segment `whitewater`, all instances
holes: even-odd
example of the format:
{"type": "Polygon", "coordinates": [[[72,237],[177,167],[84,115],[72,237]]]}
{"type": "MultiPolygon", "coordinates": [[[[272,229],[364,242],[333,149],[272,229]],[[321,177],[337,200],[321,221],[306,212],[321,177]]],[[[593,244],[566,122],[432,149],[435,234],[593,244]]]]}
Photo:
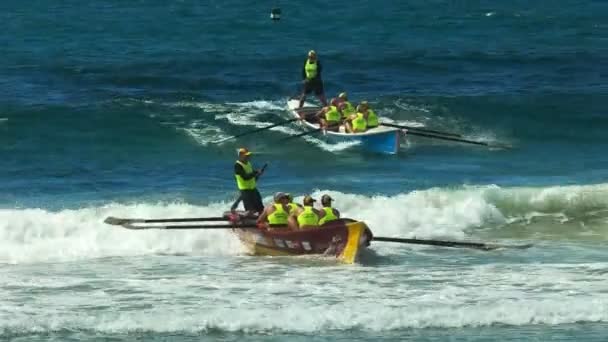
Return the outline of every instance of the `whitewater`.
{"type": "Polygon", "coordinates": [[[528,241],[536,245],[525,251],[478,251],[402,245],[374,242],[359,264],[347,266],[319,257],[250,257],[230,231],[131,231],[103,224],[105,216],[152,218],[213,216],[225,209],[227,202],[201,206],[184,203],[158,203],[110,204],[97,207],[51,211],[40,209],[0,209],[0,289],[0,331],[5,337],[42,333],[98,334],[163,333],[201,334],[228,332],[275,334],[313,334],[318,331],[358,331],[362,334],[392,333],[413,328],[476,328],[496,326],[525,326],[604,322],[608,321],[608,286],[604,280],[608,270],[608,256],[601,252],[608,237],[608,185],[537,188],[503,188],[491,186],[428,189],[392,196],[367,196],[320,190],[314,193],[315,197],[328,192],[340,205],[343,215],[365,220],[376,235],[467,240],[528,241]],[[567,232],[560,224],[579,229],[567,232]]]}
{"type": "MultiPolygon", "coordinates": [[[[434,188],[391,196],[346,194],[327,190],[317,190],[311,194],[318,197],[327,193],[334,198],[343,216],[365,221],[376,235],[438,239],[469,239],[473,238],[538,240],[541,244],[548,239],[571,243],[608,240],[608,184],[538,188],[503,188],[496,186],[468,186],[456,188],[434,188]]],[[[69,261],[119,256],[134,256],[162,254],[222,256],[240,255],[245,252],[230,231],[132,231],[107,225],[102,221],[109,216],[132,218],[211,217],[221,215],[231,203],[219,202],[204,206],[175,202],[167,202],[125,204],[114,203],[101,206],[53,211],[41,209],[0,209],[0,262],[11,264],[69,261]]],[[[301,200],[303,196],[296,196],[295,201],[301,200]]]]}

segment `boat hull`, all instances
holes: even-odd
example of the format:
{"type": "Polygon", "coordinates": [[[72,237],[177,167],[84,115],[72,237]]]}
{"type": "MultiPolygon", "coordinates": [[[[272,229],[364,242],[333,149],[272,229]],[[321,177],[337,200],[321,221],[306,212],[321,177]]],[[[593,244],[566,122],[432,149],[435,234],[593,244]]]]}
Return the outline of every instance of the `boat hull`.
{"type": "Polygon", "coordinates": [[[362,250],[369,246],[373,235],[365,223],[348,219],[341,219],[325,224],[319,228],[302,230],[276,229],[271,230],[255,228],[236,228],[232,230],[247,248],[249,253],[254,255],[275,256],[308,255],[322,255],[330,257],[334,257],[343,262],[349,264],[356,262],[362,250]]]}
{"type": "MultiPolygon", "coordinates": [[[[399,148],[401,132],[399,129],[389,127],[381,126],[368,130],[362,133],[345,133],[343,125],[340,129],[343,132],[334,132],[328,131],[324,136],[325,140],[332,143],[339,142],[356,142],[363,149],[371,152],[391,154],[396,154],[399,148]]],[[[302,108],[298,108],[299,104],[299,100],[292,99],[288,101],[288,107],[291,113],[294,118],[313,113],[321,109],[320,107],[316,107],[307,102],[302,108]]],[[[306,121],[302,121],[304,125],[311,129],[318,129],[320,125],[306,121]]]]}

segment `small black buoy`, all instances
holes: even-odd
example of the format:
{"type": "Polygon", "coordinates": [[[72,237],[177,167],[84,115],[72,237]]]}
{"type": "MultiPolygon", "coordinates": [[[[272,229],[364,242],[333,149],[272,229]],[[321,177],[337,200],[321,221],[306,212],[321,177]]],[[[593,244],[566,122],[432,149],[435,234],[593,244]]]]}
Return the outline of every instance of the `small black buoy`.
{"type": "Polygon", "coordinates": [[[271,9],[270,18],[273,20],[280,20],[281,10],[280,8],[273,8],[271,9]]]}

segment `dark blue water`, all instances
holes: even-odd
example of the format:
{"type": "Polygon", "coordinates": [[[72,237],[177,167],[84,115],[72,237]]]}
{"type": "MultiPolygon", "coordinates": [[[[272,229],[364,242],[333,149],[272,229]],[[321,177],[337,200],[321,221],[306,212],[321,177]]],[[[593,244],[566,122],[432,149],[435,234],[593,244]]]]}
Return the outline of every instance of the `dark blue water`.
{"type": "MultiPolygon", "coordinates": [[[[259,185],[264,198],[279,190],[301,195],[331,190],[351,214],[382,222],[383,209],[395,215],[408,208],[421,216],[393,232],[412,233],[417,222],[456,223],[453,234],[474,233],[479,226],[490,225],[489,237],[525,237],[584,240],[606,238],[608,210],[608,167],[606,130],[608,126],[608,3],[604,1],[426,1],[357,3],[339,0],[331,2],[190,1],[36,1],[24,2],[9,0],[0,3],[0,160],[0,199],[8,248],[27,249],[33,241],[12,236],[43,228],[59,230],[61,220],[49,222],[45,215],[67,215],[79,229],[100,220],[99,208],[146,208],[140,215],[169,212],[171,202],[220,210],[236,196],[232,170],[237,148],[244,145],[255,151],[254,164],[270,164],[259,185]],[[323,77],[328,98],[346,90],[353,102],[368,100],[382,118],[462,134],[468,139],[513,145],[513,149],[497,149],[409,136],[395,156],[371,154],[353,147],[333,146],[313,137],[280,141],[301,130],[289,125],[218,144],[214,141],[287,119],[286,100],[300,91],[300,70],[309,49],[316,50],[323,65],[323,77]],[[268,16],[275,5],[282,8],[282,20],[272,21],[268,16]],[[29,221],[37,207],[46,214],[29,221]],[[449,208],[439,212],[426,212],[427,208],[449,208]],[[371,215],[365,208],[371,204],[376,209],[371,215]],[[388,198],[390,209],[379,199],[388,198]]],[[[319,340],[416,338],[468,340],[481,333],[480,340],[504,339],[513,334],[524,339],[547,339],[555,333],[565,340],[594,340],[605,332],[606,314],[595,317],[575,316],[535,326],[469,328],[467,319],[459,331],[442,330],[443,323],[428,330],[408,324],[378,336],[352,327],[307,325],[276,335],[276,339],[307,340],[314,334],[319,340]],[[593,322],[589,331],[576,323],[593,322]]],[[[32,340],[94,339],[95,324],[78,327],[48,324],[39,329],[0,325],[0,334],[32,340]]],[[[36,257],[5,257],[0,263],[42,262],[47,249],[41,247],[36,257]]],[[[241,335],[219,324],[216,339],[241,339],[241,335]]],[[[100,334],[121,340],[126,330],[99,328],[100,334]]],[[[143,333],[146,339],[164,340],[169,329],[143,333]]],[[[35,248],[56,243],[41,236],[35,248]]],[[[178,340],[198,339],[186,333],[178,340]]],[[[96,236],[97,244],[110,244],[96,236]]],[[[14,314],[9,308],[0,314],[14,314]]]]}

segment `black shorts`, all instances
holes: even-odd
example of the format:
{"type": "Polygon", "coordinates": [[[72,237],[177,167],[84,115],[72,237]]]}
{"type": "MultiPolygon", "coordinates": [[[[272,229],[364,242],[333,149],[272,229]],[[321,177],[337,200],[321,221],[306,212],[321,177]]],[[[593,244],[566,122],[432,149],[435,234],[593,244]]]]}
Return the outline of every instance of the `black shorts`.
{"type": "Polygon", "coordinates": [[[318,79],[313,79],[313,80],[305,82],[304,85],[304,94],[308,94],[314,91],[315,95],[321,95],[324,93],[323,84],[322,80],[318,79]]]}
{"type": "Polygon", "coordinates": [[[243,203],[245,210],[250,211],[255,211],[261,213],[264,209],[261,196],[257,189],[250,190],[240,190],[241,195],[241,199],[243,203]]]}

